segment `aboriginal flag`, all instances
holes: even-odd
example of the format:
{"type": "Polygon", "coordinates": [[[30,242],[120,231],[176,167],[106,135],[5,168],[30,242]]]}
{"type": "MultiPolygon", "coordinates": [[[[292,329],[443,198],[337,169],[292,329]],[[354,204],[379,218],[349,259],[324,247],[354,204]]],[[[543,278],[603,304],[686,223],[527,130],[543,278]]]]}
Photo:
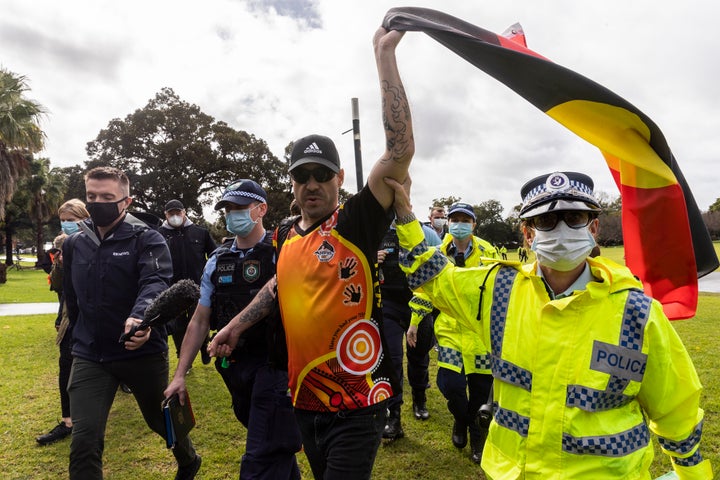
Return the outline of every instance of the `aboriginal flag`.
{"type": "Polygon", "coordinates": [[[405,31],[422,31],[477,67],[506,85],[548,115],[582,138],[599,148],[609,167],[621,194],[624,243],[627,267],[644,282],[646,293],[662,302],[667,317],[674,319],[689,318],[695,314],[698,293],[697,278],[718,268],[718,259],[696,203],[662,133],[654,122],[635,107],[606,88],[575,72],[552,62],[527,48],[521,27],[516,24],[501,36],[440,12],[428,9],[408,7],[390,9],[383,22],[384,28],[405,31]]]}

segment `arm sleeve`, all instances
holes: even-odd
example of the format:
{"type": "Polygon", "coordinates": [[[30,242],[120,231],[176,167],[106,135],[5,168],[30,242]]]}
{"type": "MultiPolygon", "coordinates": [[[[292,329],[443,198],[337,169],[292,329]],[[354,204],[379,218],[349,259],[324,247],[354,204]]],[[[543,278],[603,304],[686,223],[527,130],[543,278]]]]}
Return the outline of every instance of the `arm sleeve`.
{"type": "MultiPolygon", "coordinates": [[[[424,294],[436,309],[454,318],[481,319],[478,315],[482,290],[479,286],[486,285],[491,290],[496,272],[495,263],[469,268],[460,268],[452,264],[439,248],[426,246],[420,223],[416,220],[407,224],[396,226],[400,245],[400,267],[408,275],[408,284],[415,294],[424,294]]],[[[483,312],[489,311],[490,301],[486,301],[483,306],[483,312]]]]}
{"type": "Polygon", "coordinates": [[[696,480],[713,478],[712,468],[709,460],[704,459],[700,451],[704,412],[699,406],[702,386],[691,359],[675,330],[665,316],[658,302],[653,300],[650,319],[645,331],[646,341],[650,344],[646,370],[638,398],[647,414],[650,430],[657,435],[662,451],[670,457],[676,474],[682,480],[696,480]]]}
{"type": "Polygon", "coordinates": [[[172,277],[172,264],[169,250],[166,241],[159,232],[152,230],[147,230],[140,237],[137,243],[139,249],[137,258],[139,275],[138,280],[138,294],[130,315],[134,318],[144,319],[145,311],[150,303],[167,288],[172,277]]]}
{"type": "Polygon", "coordinates": [[[63,268],[63,295],[65,302],[65,306],[69,320],[70,325],[74,325],[77,320],[79,309],[78,309],[76,293],[72,283],[72,273],[73,251],[76,241],[75,239],[69,242],[67,238],[63,245],[63,255],[64,259],[63,268]]]}
{"type": "Polygon", "coordinates": [[[415,293],[409,302],[409,307],[411,311],[411,316],[410,325],[418,326],[423,319],[433,311],[433,304],[425,294],[419,293],[415,293]]]}
{"type": "Polygon", "coordinates": [[[198,302],[201,305],[208,308],[212,308],[212,295],[214,292],[214,286],[212,283],[211,279],[216,267],[217,260],[217,256],[213,255],[208,260],[203,271],[200,287],[200,298],[198,302]]]}

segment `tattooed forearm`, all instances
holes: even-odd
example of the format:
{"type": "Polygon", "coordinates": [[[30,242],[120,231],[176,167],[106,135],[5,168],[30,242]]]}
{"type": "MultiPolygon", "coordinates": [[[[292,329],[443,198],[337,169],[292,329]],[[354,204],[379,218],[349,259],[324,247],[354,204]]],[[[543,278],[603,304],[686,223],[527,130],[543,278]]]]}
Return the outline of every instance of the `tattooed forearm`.
{"type": "Polygon", "coordinates": [[[398,85],[392,84],[386,80],[381,81],[382,96],[383,116],[383,123],[386,133],[386,144],[387,150],[392,153],[390,160],[397,161],[405,158],[409,150],[414,144],[410,128],[411,122],[411,116],[407,98],[405,91],[402,85],[398,85]]]}
{"type": "Polygon", "coordinates": [[[240,328],[244,329],[248,328],[267,316],[272,310],[274,306],[275,294],[274,295],[275,281],[270,279],[255,297],[233,320],[240,328]]]}

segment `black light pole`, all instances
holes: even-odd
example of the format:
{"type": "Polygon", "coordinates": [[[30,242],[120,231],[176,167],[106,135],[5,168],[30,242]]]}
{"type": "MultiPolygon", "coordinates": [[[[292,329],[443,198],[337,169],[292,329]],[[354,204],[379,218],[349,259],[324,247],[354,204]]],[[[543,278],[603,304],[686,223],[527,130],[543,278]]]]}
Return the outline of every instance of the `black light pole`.
{"type": "Polygon", "coordinates": [[[359,192],[362,188],[364,184],[362,166],[362,161],[359,120],[359,113],[358,98],[351,98],[352,113],[353,133],[354,144],[355,162],[356,171],[357,191],[359,192]]]}

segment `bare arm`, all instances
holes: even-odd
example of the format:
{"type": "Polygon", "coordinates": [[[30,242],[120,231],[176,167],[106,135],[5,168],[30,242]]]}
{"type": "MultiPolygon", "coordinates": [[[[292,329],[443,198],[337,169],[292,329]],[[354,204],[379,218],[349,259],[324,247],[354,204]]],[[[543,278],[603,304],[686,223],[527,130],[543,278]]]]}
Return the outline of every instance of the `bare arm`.
{"type": "Polygon", "coordinates": [[[185,382],[185,376],[192,364],[209,330],[210,324],[211,308],[198,304],[194,313],[188,325],[182,344],[179,360],[173,379],[164,392],[166,399],[176,393],[179,395],[181,404],[185,404],[186,389],[185,382]]]}
{"type": "Polygon", "coordinates": [[[403,183],[408,172],[409,166],[415,150],[411,116],[409,105],[397,66],[395,51],[404,33],[397,31],[388,31],[381,27],[376,31],[373,41],[381,90],[383,123],[386,137],[386,148],[384,153],[372,168],[368,178],[368,185],[374,196],[385,209],[389,209],[392,204],[394,196],[393,190],[384,183],[383,177],[391,177],[403,183]]]}
{"type": "Polygon", "coordinates": [[[253,325],[267,316],[273,310],[275,299],[276,277],[272,277],[264,286],[247,306],[247,307],[230,320],[228,324],[218,332],[208,346],[208,350],[211,356],[218,357],[228,357],[236,345],[241,334],[253,325]]]}

